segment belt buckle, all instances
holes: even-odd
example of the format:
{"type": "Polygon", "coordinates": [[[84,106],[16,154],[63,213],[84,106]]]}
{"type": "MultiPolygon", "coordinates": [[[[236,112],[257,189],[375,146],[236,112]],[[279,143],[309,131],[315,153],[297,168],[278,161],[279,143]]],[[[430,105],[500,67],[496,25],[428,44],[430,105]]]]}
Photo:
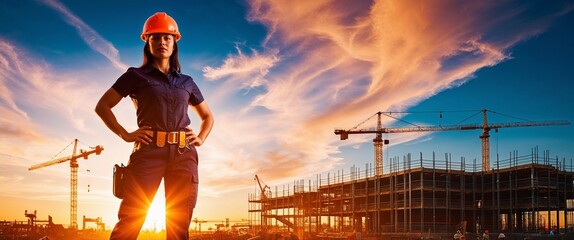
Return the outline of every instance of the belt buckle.
{"type": "Polygon", "coordinates": [[[179,132],[169,132],[167,136],[167,143],[170,144],[178,144],[179,142],[179,138],[178,136],[179,132]]]}

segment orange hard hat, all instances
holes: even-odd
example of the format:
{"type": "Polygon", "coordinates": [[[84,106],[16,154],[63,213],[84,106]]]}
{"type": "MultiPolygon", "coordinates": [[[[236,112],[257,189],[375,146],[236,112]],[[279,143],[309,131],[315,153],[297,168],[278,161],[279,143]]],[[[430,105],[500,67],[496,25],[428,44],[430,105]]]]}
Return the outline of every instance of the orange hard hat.
{"type": "Polygon", "coordinates": [[[157,33],[165,33],[174,35],[176,41],[178,41],[181,37],[176,21],[171,17],[164,12],[157,12],[148,18],[144,24],[141,36],[142,41],[146,41],[147,35],[157,33]]]}

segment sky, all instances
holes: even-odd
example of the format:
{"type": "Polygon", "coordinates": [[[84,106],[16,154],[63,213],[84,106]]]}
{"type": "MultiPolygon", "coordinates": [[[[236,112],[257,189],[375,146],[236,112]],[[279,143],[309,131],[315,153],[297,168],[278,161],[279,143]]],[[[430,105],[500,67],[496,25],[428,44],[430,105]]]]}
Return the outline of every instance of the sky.
{"type": "MultiPolygon", "coordinates": [[[[333,130],[376,127],[376,112],[395,112],[382,119],[382,125],[388,127],[429,126],[483,123],[479,110],[488,108],[488,123],[562,120],[574,122],[574,67],[574,1],[551,1],[438,1],[298,0],[142,1],[0,0],[0,127],[0,220],[25,220],[24,211],[36,211],[40,220],[53,216],[55,223],[69,225],[70,166],[66,162],[28,172],[32,165],[73,154],[73,140],[78,139],[78,149],[88,150],[98,144],[104,147],[102,154],[79,160],[78,179],[78,219],[101,217],[109,229],[114,225],[120,200],[112,196],[112,169],[114,164],[127,163],[133,146],[113,134],[93,111],[101,96],[129,66],[141,66],[143,42],[139,39],[144,21],[155,12],[166,12],[177,21],[182,38],[178,43],[182,72],[194,77],[215,117],[215,126],[205,144],[198,149],[200,157],[200,191],[194,218],[213,221],[239,220],[248,218],[248,195],[258,192],[255,174],[268,186],[278,186],[348,170],[355,165],[363,169],[374,163],[372,134],[352,135],[342,142],[333,130]]],[[[453,159],[481,160],[480,130],[469,131],[426,132],[383,135],[391,143],[384,148],[384,166],[388,166],[389,158],[421,153],[425,156],[452,154],[453,159]]],[[[491,159],[498,154],[503,158],[515,151],[526,156],[535,148],[569,164],[574,157],[574,125],[557,126],[504,128],[491,133],[491,159]]],[[[137,130],[133,105],[129,99],[123,99],[114,111],[120,123],[128,130],[137,130]]],[[[162,193],[160,189],[152,207],[145,228],[162,228],[162,193]]],[[[192,128],[199,129],[199,120],[191,109],[192,128]]]]}

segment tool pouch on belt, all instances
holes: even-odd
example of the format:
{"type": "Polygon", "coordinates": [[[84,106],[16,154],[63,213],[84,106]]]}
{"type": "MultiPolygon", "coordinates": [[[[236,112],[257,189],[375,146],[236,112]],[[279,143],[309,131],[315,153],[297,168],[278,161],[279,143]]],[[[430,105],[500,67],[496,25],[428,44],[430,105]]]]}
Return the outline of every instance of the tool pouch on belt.
{"type": "Polygon", "coordinates": [[[114,165],[113,174],[113,195],[119,199],[123,199],[124,195],[124,184],[127,172],[127,167],[122,164],[120,165],[116,164],[114,165]]]}

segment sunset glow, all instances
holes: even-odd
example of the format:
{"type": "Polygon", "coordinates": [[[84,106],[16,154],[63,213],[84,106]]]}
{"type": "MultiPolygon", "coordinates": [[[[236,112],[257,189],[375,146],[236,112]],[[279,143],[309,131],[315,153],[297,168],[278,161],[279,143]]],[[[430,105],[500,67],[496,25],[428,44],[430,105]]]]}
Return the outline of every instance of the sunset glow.
{"type": "Polygon", "coordinates": [[[157,231],[165,229],[165,197],[163,197],[163,191],[158,191],[158,193],[154,199],[150,208],[145,222],[143,228],[145,229],[157,231]]]}

